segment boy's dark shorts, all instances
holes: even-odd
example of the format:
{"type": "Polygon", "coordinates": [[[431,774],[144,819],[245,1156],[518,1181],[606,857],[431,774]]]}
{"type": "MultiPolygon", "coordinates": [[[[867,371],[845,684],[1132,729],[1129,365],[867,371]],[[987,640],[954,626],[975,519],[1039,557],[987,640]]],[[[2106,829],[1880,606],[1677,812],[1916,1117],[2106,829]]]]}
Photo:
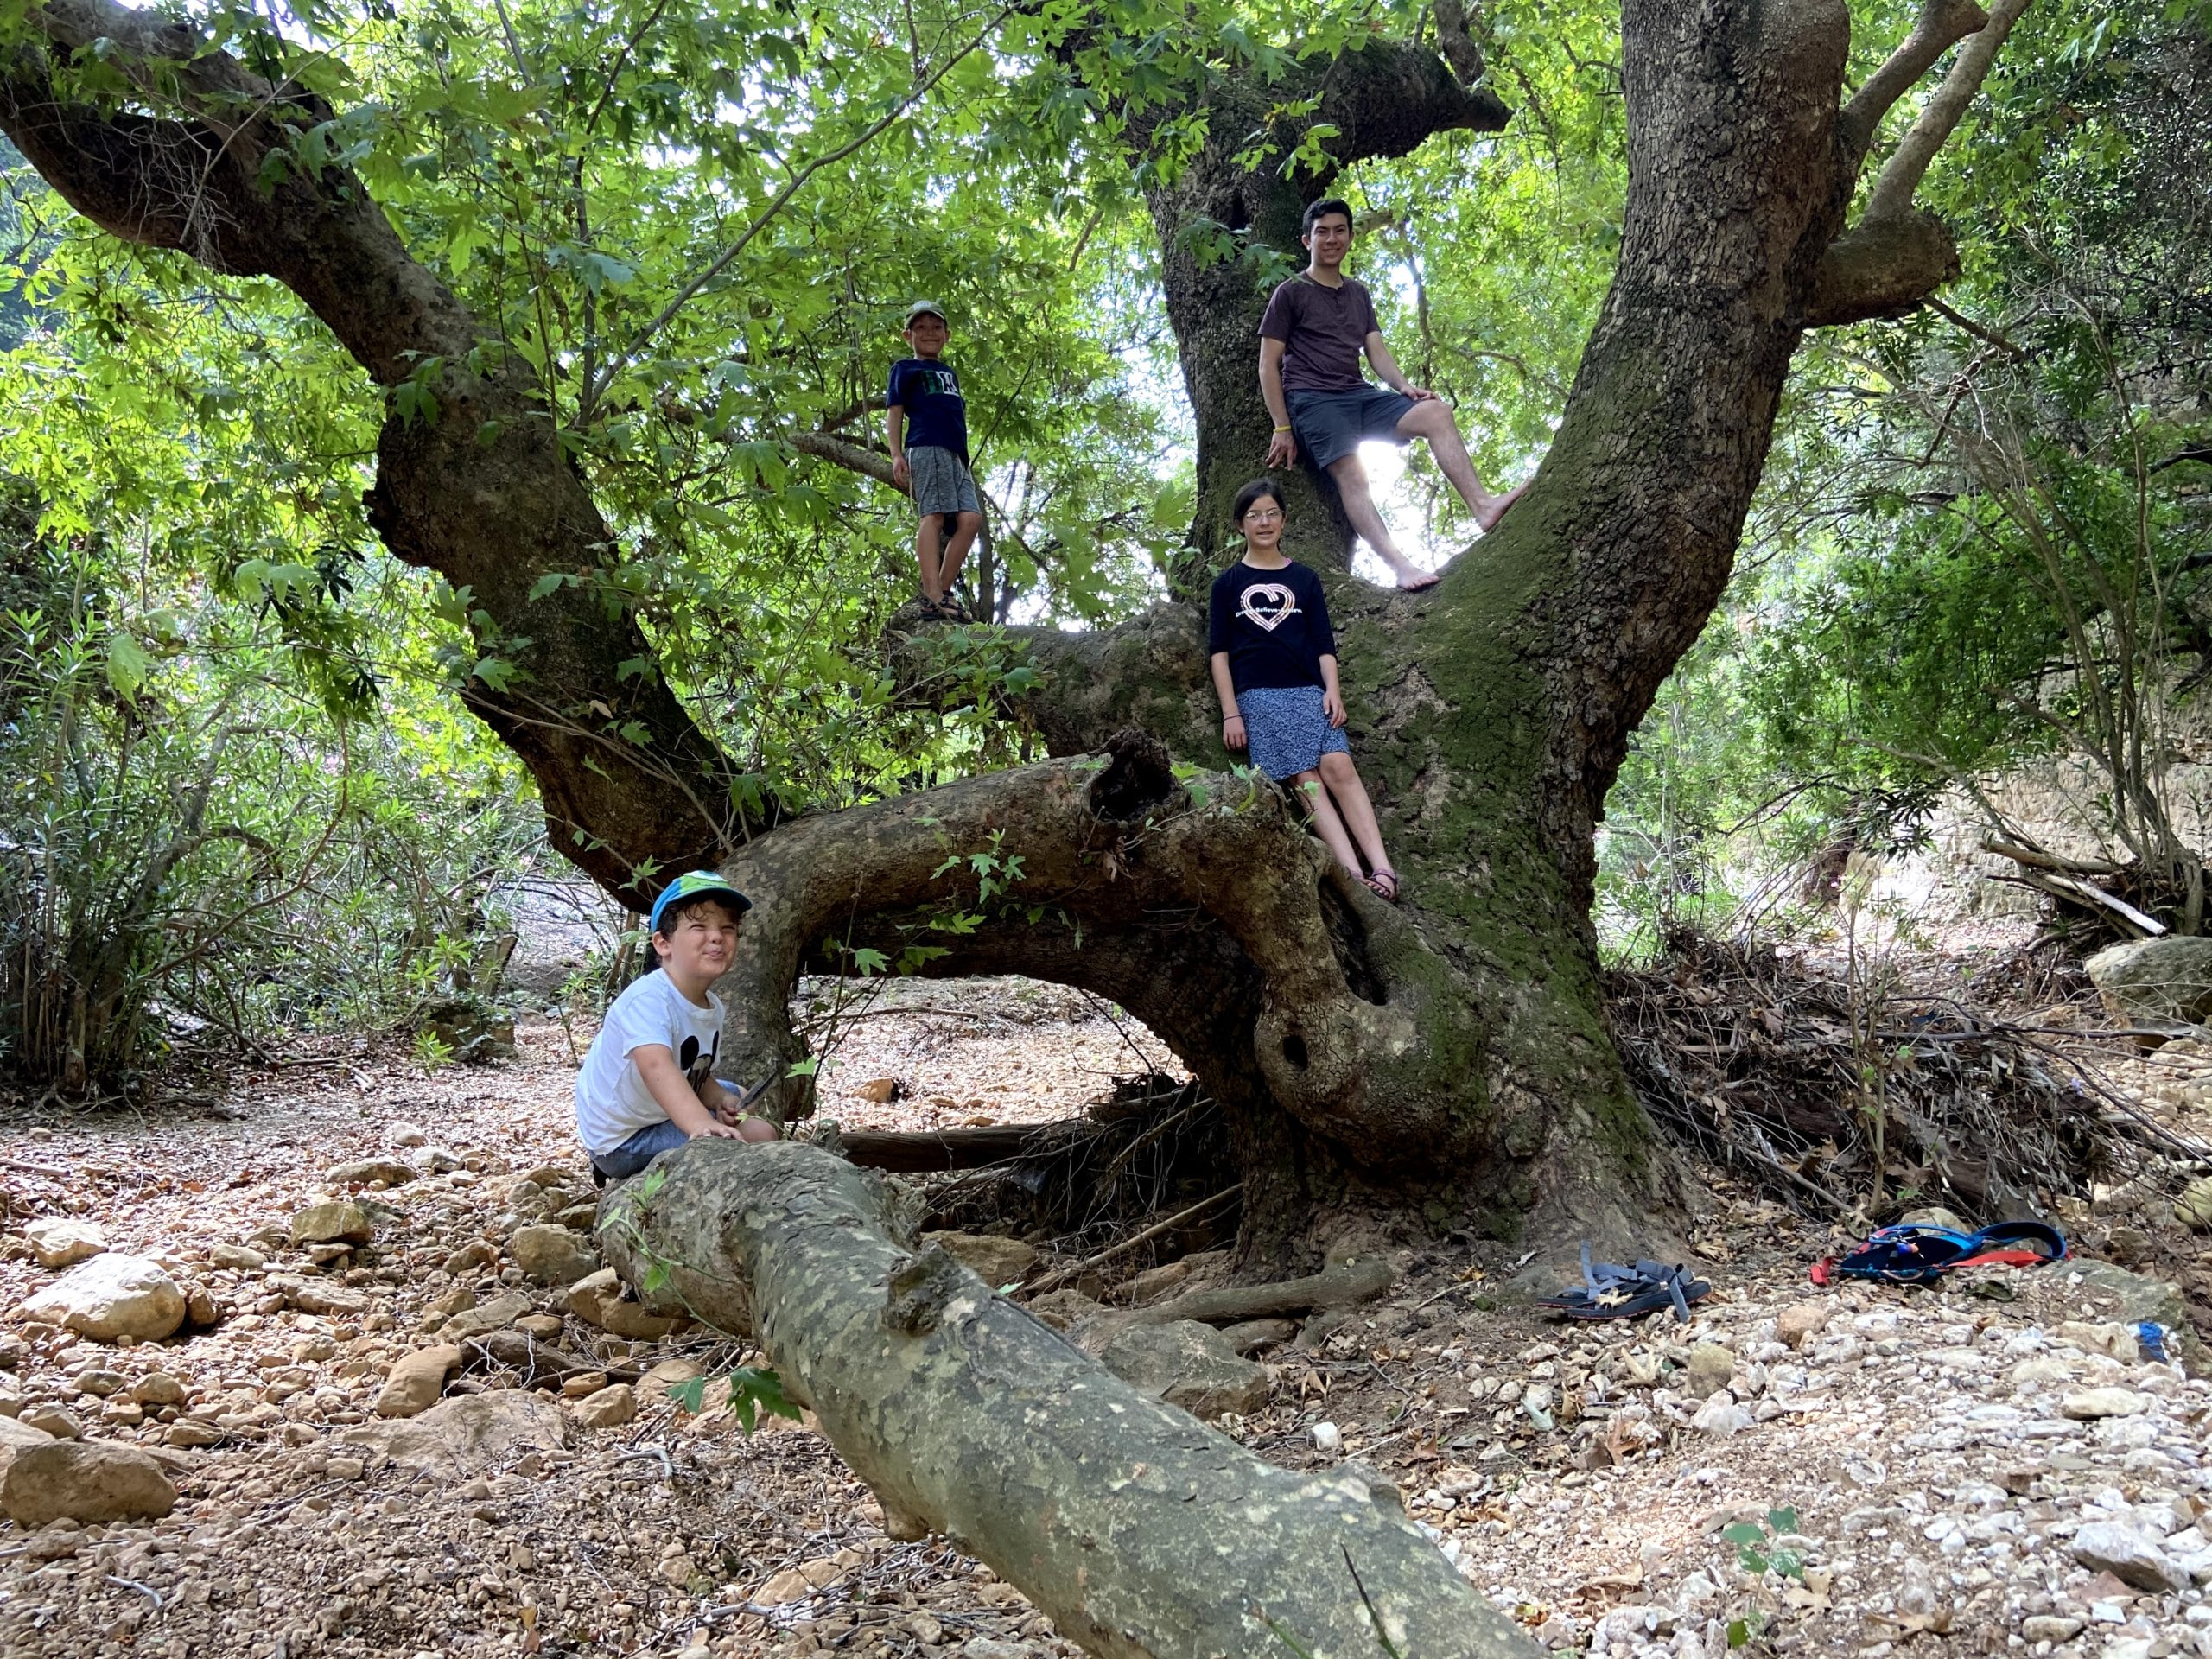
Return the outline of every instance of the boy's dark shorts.
{"type": "Polygon", "coordinates": [[[1371,440],[1405,442],[1397,434],[1397,424],[1415,405],[1414,398],[1368,384],[1360,387],[1325,391],[1304,390],[1287,392],[1287,402],[1294,438],[1305,457],[1317,467],[1324,468],[1356,450],[1360,442],[1371,440]]]}
{"type": "Polygon", "coordinates": [[[918,516],[949,515],[963,512],[982,512],[979,498],[970,471],[956,452],[937,446],[909,446],[906,452],[910,469],[913,499],[918,516]]]}

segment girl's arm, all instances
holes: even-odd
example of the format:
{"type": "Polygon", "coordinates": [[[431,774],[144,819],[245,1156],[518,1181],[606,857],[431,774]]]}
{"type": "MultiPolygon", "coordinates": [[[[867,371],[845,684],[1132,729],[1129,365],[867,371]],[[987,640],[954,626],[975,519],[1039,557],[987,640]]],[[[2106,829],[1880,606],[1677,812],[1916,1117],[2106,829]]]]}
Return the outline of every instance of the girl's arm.
{"type": "Polygon", "coordinates": [[[1223,741],[1224,747],[1233,753],[1243,753],[1248,747],[1248,736],[1243,718],[1238,709],[1230,666],[1229,654],[1224,651],[1211,653],[1210,663],[1212,681],[1224,714],[1223,741]]]}
{"type": "Polygon", "coordinates": [[[1325,711],[1332,728],[1340,728],[1345,725],[1348,718],[1338,685],[1337,658],[1332,653],[1324,653],[1318,658],[1323,682],[1325,711]]]}

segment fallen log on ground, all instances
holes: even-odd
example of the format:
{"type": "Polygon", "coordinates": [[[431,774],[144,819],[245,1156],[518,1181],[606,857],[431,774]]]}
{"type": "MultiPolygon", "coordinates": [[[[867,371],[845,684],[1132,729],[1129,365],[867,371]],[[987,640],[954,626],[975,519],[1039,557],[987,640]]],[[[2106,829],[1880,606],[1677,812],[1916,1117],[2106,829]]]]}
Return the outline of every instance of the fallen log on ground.
{"type": "Polygon", "coordinates": [[[940,1531],[1025,1592],[1069,1638],[1107,1659],[1305,1655],[1315,1659],[1377,1659],[1387,1652],[1436,1659],[1534,1656],[1534,1645],[1473,1592],[1382,1487],[1349,1470],[1301,1475],[1273,1467],[1185,1414],[1126,1385],[938,1248],[915,1254],[894,1240],[882,1187],[838,1157],[794,1141],[753,1147],[702,1138],[666,1155],[603,1201],[597,1234],[623,1277],[724,1330],[755,1337],[792,1396],[810,1406],[830,1442],[876,1493],[894,1529],[940,1531]]]}
{"type": "Polygon", "coordinates": [[[934,1173],[985,1166],[1020,1157],[1038,1138],[1039,1128],[1054,1129],[1059,1126],[1011,1124],[925,1131],[881,1131],[841,1129],[840,1144],[845,1157],[855,1165],[894,1173],[934,1173]]]}

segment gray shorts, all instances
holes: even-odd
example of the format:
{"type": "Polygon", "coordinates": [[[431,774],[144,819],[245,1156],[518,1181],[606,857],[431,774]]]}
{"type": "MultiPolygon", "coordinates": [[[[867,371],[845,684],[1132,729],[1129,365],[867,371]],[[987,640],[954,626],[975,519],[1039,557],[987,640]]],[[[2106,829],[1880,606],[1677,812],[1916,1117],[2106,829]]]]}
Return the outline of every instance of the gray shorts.
{"type": "Polygon", "coordinates": [[[956,453],[939,446],[909,447],[905,452],[910,468],[913,499],[919,516],[981,512],[979,498],[969,470],[956,453]]]}
{"type": "Polygon", "coordinates": [[[1295,442],[1313,465],[1324,469],[1355,450],[1362,441],[1373,440],[1405,443],[1397,435],[1397,424],[1415,405],[1414,400],[1382,387],[1366,385],[1338,391],[1293,391],[1286,396],[1295,442]]]}

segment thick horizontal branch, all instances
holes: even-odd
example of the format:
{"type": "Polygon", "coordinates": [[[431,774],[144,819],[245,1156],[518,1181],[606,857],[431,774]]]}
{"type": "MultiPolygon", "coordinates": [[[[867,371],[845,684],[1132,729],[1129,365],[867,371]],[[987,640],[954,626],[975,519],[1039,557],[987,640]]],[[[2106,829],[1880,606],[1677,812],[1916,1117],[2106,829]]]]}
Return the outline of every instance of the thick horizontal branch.
{"type": "Polygon", "coordinates": [[[1338,129],[1323,147],[1341,167],[1363,159],[1386,159],[1408,155],[1436,133],[1454,130],[1499,131],[1507,124],[1511,111],[1489,89],[1464,81],[1435,50],[1411,43],[1384,41],[1342,53],[1330,64],[1321,80],[1321,103],[1313,121],[1338,129]]]}
{"type": "MultiPolygon", "coordinates": [[[[1224,1007],[1243,1006],[1235,988],[1165,981],[1132,988],[1121,975],[1128,950],[1155,963],[1196,937],[1218,940],[1215,958],[1258,979],[1257,1010],[1243,1039],[1278,1105],[1360,1164],[1382,1167],[1469,1143],[1484,1124],[1482,1079],[1423,1031],[1431,1008],[1461,1006],[1446,968],[1403,918],[1347,878],[1267,782],[1254,775],[1175,778],[1157,741],[1133,732],[1116,740],[1112,756],[1057,761],[982,777],[879,804],[792,823],[748,844],[725,869],[754,900],[734,964],[718,988],[729,1012],[723,1063],[747,1078],[786,1069],[803,1052],[789,1022],[791,988],[825,949],[852,968],[857,951],[961,959],[978,945],[992,954],[992,971],[1022,971],[1099,990],[1171,1027],[1190,1021],[1170,1005],[1220,996],[1224,1007]],[[1427,1070],[1442,1063],[1453,1075],[1440,1083],[1427,1070]]],[[[1480,1044],[1459,1012],[1453,1042],[1480,1044]]]]}
{"type": "Polygon", "coordinates": [[[1206,766],[1227,765],[1230,757],[1221,746],[1219,710],[1207,673],[1205,618],[1195,605],[1165,601],[1127,621],[1109,628],[1076,631],[1021,625],[998,629],[983,638],[928,626],[890,642],[893,669],[902,698],[935,708],[948,688],[966,696],[978,651],[998,652],[1002,645],[1038,675],[1033,684],[1001,702],[1004,715],[1037,734],[1054,757],[1096,753],[1117,732],[1133,727],[1154,733],[1179,760],[1206,766]]]}
{"type": "Polygon", "coordinates": [[[788,1390],[811,1408],[829,1440],[876,1494],[898,1532],[940,1531],[1027,1594],[1066,1637],[1107,1659],[1286,1653],[1512,1659],[1535,1652],[1527,1638],[1477,1595],[1383,1489],[1351,1468],[1301,1475],[1272,1466],[1191,1416],[1128,1386],[936,1247],[914,1255],[887,1224],[885,1197],[861,1173],[813,1147],[696,1141],[657,1161],[651,1181],[626,1183],[604,1205],[598,1234],[611,1260],[635,1284],[658,1266],[690,1310],[723,1330],[754,1332],[788,1390]]]}
{"type": "Polygon", "coordinates": [[[819,459],[849,471],[866,476],[891,487],[897,488],[889,456],[825,433],[810,432],[794,435],[789,441],[798,453],[819,459]]]}

